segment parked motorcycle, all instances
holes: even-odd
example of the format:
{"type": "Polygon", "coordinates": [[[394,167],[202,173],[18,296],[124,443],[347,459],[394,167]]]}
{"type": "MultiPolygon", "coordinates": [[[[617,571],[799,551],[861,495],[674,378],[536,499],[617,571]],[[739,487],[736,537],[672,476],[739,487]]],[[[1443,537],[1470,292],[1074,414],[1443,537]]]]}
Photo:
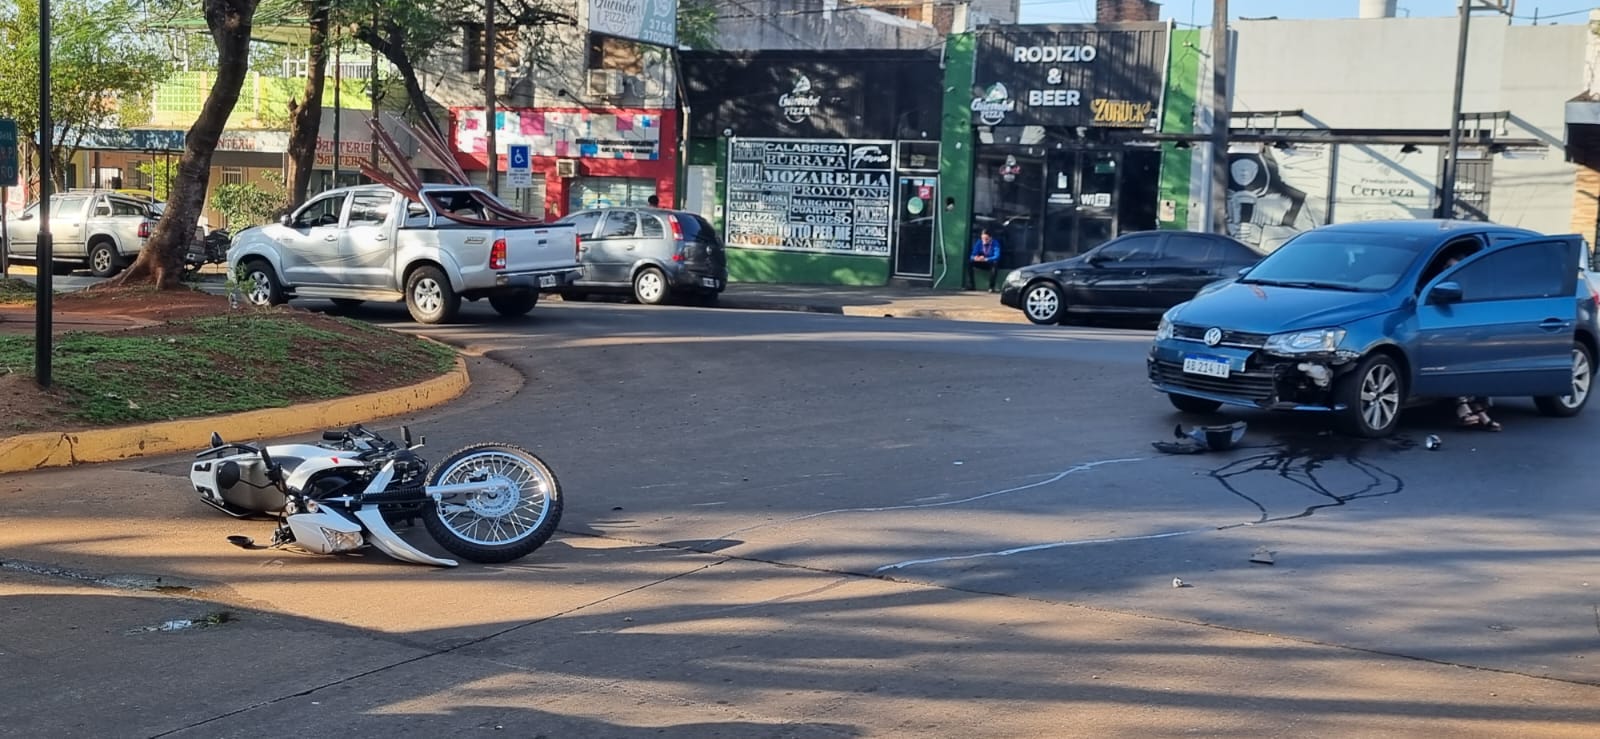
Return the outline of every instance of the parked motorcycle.
{"type": "Polygon", "coordinates": [[[198,241],[191,241],[190,246],[185,255],[185,270],[191,272],[195,272],[208,264],[220,264],[226,262],[226,253],[231,243],[231,235],[226,229],[215,229],[198,241]]]}
{"type": "MultiPolygon", "coordinates": [[[[262,446],[226,442],[214,432],[208,449],[196,455],[189,478],[202,501],[236,518],[273,514],[281,519],[272,537],[272,547],[294,546],[313,553],[328,554],[353,551],[369,544],[395,559],[420,564],[456,567],[457,562],[423,553],[399,537],[389,524],[420,518],[431,537],[449,552],[476,563],[502,563],[521,558],[541,546],[555,531],[563,509],[560,486],[553,472],[533,453],[510,444],[478,443],[457,450],[433,468],[413,451],[425,443],[425,437],[414,445],[409,427],[402,427],[403,442],[398,445],[357,424],[344,431],[324,431],[321,443],[262,446]]],[[[245,537],[230,537],[237,545],[250,546],[245,537]]]]}

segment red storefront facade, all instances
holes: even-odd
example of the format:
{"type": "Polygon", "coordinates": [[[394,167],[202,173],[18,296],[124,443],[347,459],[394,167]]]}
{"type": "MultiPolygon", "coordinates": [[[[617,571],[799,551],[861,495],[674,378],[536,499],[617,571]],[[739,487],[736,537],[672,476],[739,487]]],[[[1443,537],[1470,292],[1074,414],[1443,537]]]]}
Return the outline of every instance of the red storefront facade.
{"type": "MultiPolygon", "coordinates": [[[[656,194],[665,207],[674,203],[678,155],[678,131],[675,111],[671,109],[618,108],[598,109],[566,108],[504,108],[496,112],[496,144],[501,198],[527,213],[551,219],[585,208],[646,204],[646,197],[656,194]],[[512,188],[507,178],[509,146],[529,145],[534,183],[530,188],[512,188]]],[[[482,108],[457,108],[450,110],[451,144],[458,161],[470,173],[487,171],[487,130],[482,108]]]]}

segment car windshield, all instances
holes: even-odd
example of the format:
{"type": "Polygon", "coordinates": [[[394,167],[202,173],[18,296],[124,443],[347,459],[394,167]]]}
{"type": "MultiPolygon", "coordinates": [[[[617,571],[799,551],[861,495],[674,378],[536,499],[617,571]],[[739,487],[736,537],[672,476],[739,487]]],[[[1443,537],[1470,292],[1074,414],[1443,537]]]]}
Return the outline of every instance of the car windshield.
{"type": "Polygon", "coordinates": [[[1310,231],[1296,237],[1258,263],[1240,283],[1370,292],[1381,292],[1394,287],[1434,240],[1427,237],[1377,233],[1361,234],[1310,231]]]}

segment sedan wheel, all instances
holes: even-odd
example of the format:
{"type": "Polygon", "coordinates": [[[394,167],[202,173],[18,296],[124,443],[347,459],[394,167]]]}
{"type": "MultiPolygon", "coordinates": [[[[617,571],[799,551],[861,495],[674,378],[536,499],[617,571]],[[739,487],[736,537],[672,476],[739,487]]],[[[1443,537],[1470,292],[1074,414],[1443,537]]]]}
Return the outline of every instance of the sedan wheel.
{"type": "Polygon", "coordinates": [[[1561,417],[1571,417],[1581,412],[1588,401],[1593,381],[1594,361],[1587,346],[1579,342],[1574,344],[1571,354],[1572,358],[1572,369],[1571,392],[1566,395],[1534,398],[1540,412],[1546,415],[1561,417]]]}
{"type": "Polygon", "coordinates": [[[1396,363],[1386,355],[1375,354],[1368,357],[1352,372],[1342,380],[1339,395],[1340,402],[1346,406],[1345,417],[1347,429],[1359,436],[1374,438],[1386,436],[1392,432],[1398,419],[1404,398],[1403,383],[1396,363]]]}
{"type": "Polygon", "coordinates": [[[1026,288],[1023,297],[1023,311],[1030,322],[1041,325],[1050,325],[1060,323],[1064,308],[1060,290],[1051,282],[1040,282],[1026,288]]]}
{"type": "Polygon", "coordinates": [[[658,305],[666,302],[668,291],[665,275],[658,269],[652,267],[642,270],[634,279],[634,292],[636,300],[641,304],[652,305],[658,305]]]}

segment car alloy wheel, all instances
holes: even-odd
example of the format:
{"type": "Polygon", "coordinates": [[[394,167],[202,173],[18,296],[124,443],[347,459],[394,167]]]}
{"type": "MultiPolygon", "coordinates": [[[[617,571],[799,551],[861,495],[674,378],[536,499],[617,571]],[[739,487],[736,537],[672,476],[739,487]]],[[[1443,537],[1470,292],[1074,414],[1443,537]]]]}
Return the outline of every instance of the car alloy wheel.
{"type": "Polygon", "coordinates": [[[1361,381],[1359,400],[1362,417],[1368,428],[1377,431],[1387,429],[1394,421],[1399,411],[1401,399],[1400,380],[1392,365],[1388,363],[1375,363],[1369,367],[1361,381]]]}
{"type": "Polygon", "coordinates": [[[264,307],[271,304],[272,290],[272,278],[263,268],[251,269],[247,276],[249,287],[247,298],[252,305],[264,307]]]}
{"type": "Polygon", "coordinates": [[[639,273],[635,279],[635,296],[638,302],[649,305],[657,305],[665,302],[667,288],[665,276],[658,270],[654,268],[647,268],[639,273]]]}
{"type": "Polygon", "coordinates": [[[1576,409],[1583,406],[1590,391],[1593,377],[1593,369],[1587,352],[1575,346],[1572,352],[1572,393],[1558,397],[1558,402],[1567,409],[1576,409]]]}
{"type": "Polygon", "coordinates": [[[1028,288],[1024,296],[1024,311],[1029,320],[1037,324],[1049,324],[1058,322],[1063,307],[1059,290],[1046,281],[1028,288]]]}
{"type": "Polygon", "coordinates": [[[413,300],[418,309],[424,313],[432,315],[439,313],[442,303],[442,298],[440,286],[432,277],[424,277],[416,282],[413,288],[413,300]]]}

